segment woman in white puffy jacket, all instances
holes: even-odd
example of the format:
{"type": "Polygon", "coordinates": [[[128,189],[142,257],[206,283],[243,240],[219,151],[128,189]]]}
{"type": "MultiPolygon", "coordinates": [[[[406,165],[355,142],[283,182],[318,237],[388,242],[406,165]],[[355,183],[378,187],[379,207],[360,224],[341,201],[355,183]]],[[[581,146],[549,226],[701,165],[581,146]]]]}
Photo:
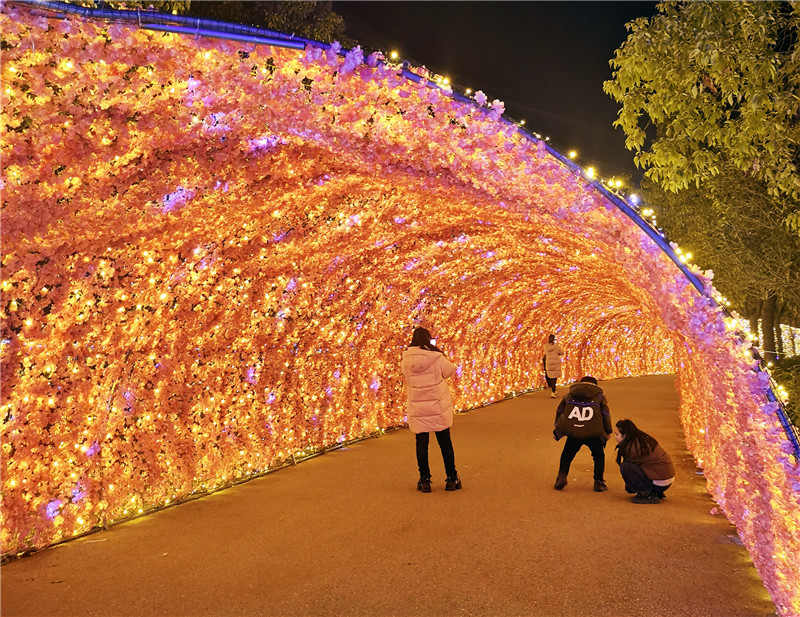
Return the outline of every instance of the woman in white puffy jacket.
{"type": "Polygon", "coordinates": [[[447,478],[445,486],[446,490],[451,491],[463,488],[455,467],[453,447],[450,434],[450,428],[453,423],[454,407],[449,389],[445,381],[455,373],[456,368],[432,342],[430,333],[427,329],[419,327],[414,330],[409,347],[404,351],[401,366],[407,385],[407,412],[409,427],[416,436],[416,453],[420,476],[417,488],[423,492],[431,492],[431,476],[428,459],[429,432],[434,432],[442,453],[447,478]]]}
{"type": "Polygon", "coordinates": [[[551,390],[551,398],[556,398],[556,387],[557,381],[562,375],[562,360],[561,356],[565,354],[562,349],[556,342],[556,336],[553,334],[549,334],[548,341],[544,346],[544,362],[545,378],[547,385],[551,390]]]}

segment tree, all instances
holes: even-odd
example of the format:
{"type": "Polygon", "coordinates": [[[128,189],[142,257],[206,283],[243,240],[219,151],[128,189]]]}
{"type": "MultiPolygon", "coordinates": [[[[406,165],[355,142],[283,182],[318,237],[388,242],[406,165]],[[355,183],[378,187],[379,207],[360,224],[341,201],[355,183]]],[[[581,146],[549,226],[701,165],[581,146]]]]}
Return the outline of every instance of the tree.
{"type": "Polygon", "coordinates": [[[187,13],[191,4],[191,0],[65,0],[70,4],[74,4],[94,8],[99,8],[106,6],[115,9],[125,9],[134,10],[139,9],[146,10],[146,9],[175,14],[183,14],[187,13]]]}
{"type": "Polygon", "coordinates": [[[783,222],[800,235],[800,13],[800,1],[770,2],[665,2],[658,5],[659,13],[650,19],[642,17],[628,24],[629,36],[610,62],[614,77],[603,85],[605,92],[622,105],[616,123],[626,134],[626,148],[635,151],[635,163],[646,170],[644,174],[669,192],[701,186],[731,168],[762,183],[770,197],[785,202],[783,222]]]}
{"type": "Polygon", "coordinates": [[[332,10],[332,2],[306,1],[279,1],[275,2],[249,1],[213,2],[193,2],[189,10],[189,14],[196,17],[221,20],[266,28],[328,43],[337,40],[347,47],[355,44],[344,36],[345,24],[343,18],[332,10]]]}
{"type": "Polygon", "coordinates": [[[168,13],[185,15],[261,27],[327,43],[338,41],[345,47],[351,47],[358,44],[345,35],[345,25],[343,17],[332,10],[332,2],[299,0],[287,1],[226,1],[154,0],[67,0],[71,3],[94,8],[105,6],[116,9],[147,9],[168,13]]]}
{"type": "Polygon", "coordinates": [[[800,287],[797,283],[797,274],[800,270],[800,245],[791,231],[781,224],[785,217],[786,203],[769,196],[762,182],[747,175],[737,169],[724,169],[719,175],[707,181],[702,189],[689,188],[677,193],[667,191],[648,179],[643,184],[643,194],[647,203],[658,208],[658,221],[670,238],[691,251],[696,264],[714,270],[714,286],[731,301],[733,307],[753,323],[760,318],[762,322],[763,348],[768,359],[774,359],[780,336],[776,337],[781,319],[797,325],[800,315],[800,287]]]}

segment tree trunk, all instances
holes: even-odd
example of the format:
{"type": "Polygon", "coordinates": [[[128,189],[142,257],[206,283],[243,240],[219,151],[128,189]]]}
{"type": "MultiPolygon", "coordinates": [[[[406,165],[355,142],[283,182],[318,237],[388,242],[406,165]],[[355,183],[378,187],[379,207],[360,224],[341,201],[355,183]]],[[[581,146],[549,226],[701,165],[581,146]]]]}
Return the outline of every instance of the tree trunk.
{"type": "Polygon", "coordinates": [[[747,318],[750,324],[750,329],[755,339],[754,343],[755,347],[761,348],[758,323],[760,316],[763,303],[759,303],[755,306],[752,306],[747,314],[747,318]]]}
{"type": "Polygon", "coordinates": [[[773,292],[769,292],[763,306],[761,317],[763,342],[762,350],[765,361],[774,363],[777,358],[775,340],[775,321],[776,297],[773,292]]]}

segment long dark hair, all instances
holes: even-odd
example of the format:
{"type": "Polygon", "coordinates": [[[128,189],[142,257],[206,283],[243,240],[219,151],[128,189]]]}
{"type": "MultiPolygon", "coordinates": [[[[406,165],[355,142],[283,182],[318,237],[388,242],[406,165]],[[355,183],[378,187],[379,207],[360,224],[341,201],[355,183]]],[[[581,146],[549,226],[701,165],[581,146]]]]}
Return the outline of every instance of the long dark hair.
{"type": "Polygon", "coordinates": [[[443,353],[440,349],[431,343],[431,334],[427,329],[420,327],[416,327],[413,332],[411,342],[408,347],[419,347],[426,350],[443,353]]]}
{"type": "Polygon", "coordinates": [[[635,424],[629,419],[624,419],[616,422],[616,428],[623,436],[623,440],[616,446],[617,452],[616,460],[617,464],[621,463],[623,458],[629,455],[632,447],[634,444],[640,454],[645,455],[650,453],[659,444],[654,438],[637,428],[635,424]]]}

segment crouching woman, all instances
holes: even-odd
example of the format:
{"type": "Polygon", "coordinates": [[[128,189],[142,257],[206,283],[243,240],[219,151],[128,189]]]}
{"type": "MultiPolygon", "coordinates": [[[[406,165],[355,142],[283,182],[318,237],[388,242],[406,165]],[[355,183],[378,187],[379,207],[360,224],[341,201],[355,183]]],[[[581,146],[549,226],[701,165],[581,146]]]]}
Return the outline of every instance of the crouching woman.
{"type": "Polygon", "coordinates": [[[625,488],[628,493],[635,493],[632,502],[642,504],[655,504],[666,498],[664,494],[674,481],[675,470],[671,457],[658,443],[653,437],[638,429],[630,419],[624,419],[616,423],[615,437],[618,443],[616,461],[620,467],[620,471],[625,483],[625,488]]]}

